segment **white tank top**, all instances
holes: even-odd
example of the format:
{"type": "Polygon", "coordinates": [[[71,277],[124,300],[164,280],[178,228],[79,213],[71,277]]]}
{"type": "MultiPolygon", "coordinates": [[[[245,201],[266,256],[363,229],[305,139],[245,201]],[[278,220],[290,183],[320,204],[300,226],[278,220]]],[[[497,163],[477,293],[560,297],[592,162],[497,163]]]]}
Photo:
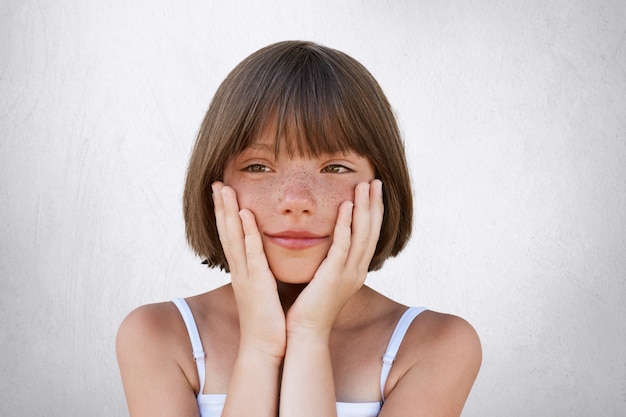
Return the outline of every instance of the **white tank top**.
{"type": "MultiPolygon", "coordinates": [[[[191,310],[184,299],[179,298],[172,301],[178,308],[184,320],[191,342],[193,353],[197,367],[200,384],[200,393],[197,398],[200,417],[220,417],[222,412],[227,394],[203,394],[205,379],[205,355],[197,327],[191,310]]],[[[401,343],[408,328],[415,317],[426,309],[422,307],[412,307],[406,310],[398,322],[382,358],[382,369],[380,377],[380,383],[381,395],[384,401],[384,388],[392,365],[401,343]]],[[[358,403],[336,402],[338,417],[374,417],[378,415],[382,406],[382,402],[368,402],[358,403]]]]}

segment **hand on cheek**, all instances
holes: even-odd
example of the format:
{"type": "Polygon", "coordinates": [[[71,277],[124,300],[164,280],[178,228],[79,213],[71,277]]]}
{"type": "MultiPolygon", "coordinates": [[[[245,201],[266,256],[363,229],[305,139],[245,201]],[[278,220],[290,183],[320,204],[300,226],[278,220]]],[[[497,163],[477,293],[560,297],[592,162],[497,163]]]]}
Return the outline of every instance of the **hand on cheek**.
{"type": "Polygon", "coordinates": [[[216,220],[220,240],[229,265],[232,285],[237,302],[241,332],[241,348],[248,348],[268,354],[274,357],[283,357],[285,346],[285,316],[277,292],[277,286],[273,275],[269,268],[262,242],[253,213],[246,209],[239,209],[235,190],[217,181],[212,185],[216,220]]]}
{"type": "Polygon", "coordinates": [[[383,215],[382,184],[380,180],[374,180],[370,183],[359,183],[355,189],[354,203],[346,201],[339,206],[337,219],[333,235],[333,242],[326,257],[316,272],[313,279],[298,298],[289,312],[287,325],[288,331],[311,330],[324,334],[328,333],[338,313],[345,304],[363,285],[379,238],[383,215]]]}

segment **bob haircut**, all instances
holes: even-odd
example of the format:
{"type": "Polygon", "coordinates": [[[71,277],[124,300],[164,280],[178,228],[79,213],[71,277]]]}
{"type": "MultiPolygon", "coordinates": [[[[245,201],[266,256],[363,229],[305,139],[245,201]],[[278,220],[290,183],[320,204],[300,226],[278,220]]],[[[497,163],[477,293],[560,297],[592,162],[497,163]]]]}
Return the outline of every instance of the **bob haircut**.
{"type": "Polygon", "coordinates": [[[218,88],[201,125],[189,163],[183,199],[183,207],[187,239],[192,248],[210,266],[230,271],[219,238],[215,219],[211,183],[222,179],[225,167],[231,158],[245,150],[266,127],[276,128],[276,153],[282,145],[289,155],[315,156],[351,150],[369,159],[375,168],[375,176],[383,182],[384,215],[379,240],[368,270],[378,270],[388,257],[397,255],[405,245],[411,233],[413,208],[410,179],[402,139],[392,110],[380,86],[364,66],[354,59],[339,51],[310,42],[296,41],[284,41],[267,46],[250,55],[234,68],[218,88]]]}

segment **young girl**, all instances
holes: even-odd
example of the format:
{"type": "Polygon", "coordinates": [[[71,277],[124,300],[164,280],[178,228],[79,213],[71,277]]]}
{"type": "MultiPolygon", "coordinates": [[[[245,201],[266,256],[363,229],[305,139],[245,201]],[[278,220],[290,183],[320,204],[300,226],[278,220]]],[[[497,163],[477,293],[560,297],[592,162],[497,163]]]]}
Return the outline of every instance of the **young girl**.
{"type": "Polygon", "coordinates": [[[202,124],[190,161],[184,195],[186,230],[189,243],[210,267],[221,267],[231,274],[231,284],[184,300],[144,306],[132,312],[121,325],[117,341],[118,359],[131,416],[316,416],[459,416],[482,361],[480,343],[471,325],[457,317],[402,305],[363,285],[368,271],[379,269],[387,258],[398,254],[410,236],[412,222],[411,186],[402,142],[391,108],[376,81],[360,63],[338,51],[309,42],[281,42],[261,49],[241,62],[219,87],[202,124]]]}

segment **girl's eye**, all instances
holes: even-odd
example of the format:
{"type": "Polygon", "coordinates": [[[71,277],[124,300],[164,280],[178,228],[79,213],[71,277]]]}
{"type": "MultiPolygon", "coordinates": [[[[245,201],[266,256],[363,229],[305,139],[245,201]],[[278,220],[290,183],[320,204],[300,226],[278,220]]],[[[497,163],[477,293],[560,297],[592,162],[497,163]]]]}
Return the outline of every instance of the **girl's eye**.
{"type": "Polygon", "coordinates": [[[269,172],[269,168],[267,166],[260,164],[252,164],[244,168],[244,172],[245,171],[256,173],[265,172],[269,172]]]}
{"type": "Polygon", "coordinates": [[[323,168],[322,172],[327,173],[337,173],[337,174],[350,172],[351,170],[348,168],[344,166],[337,164],[332,164],[323,168]]]}

